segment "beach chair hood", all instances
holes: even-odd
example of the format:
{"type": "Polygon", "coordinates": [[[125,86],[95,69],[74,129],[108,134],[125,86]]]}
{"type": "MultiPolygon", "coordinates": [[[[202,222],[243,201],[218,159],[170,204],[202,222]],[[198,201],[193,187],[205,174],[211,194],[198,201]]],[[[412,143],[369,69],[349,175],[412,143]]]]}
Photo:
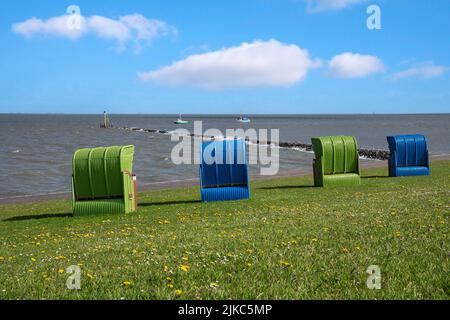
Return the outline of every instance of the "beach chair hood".
{"type": "Polygon", "coordinates": [[[413,135],[404,135],[388,136],[387,139],[390,151],[389,164],[389,176],[404,176],[429,175],[429,155],[428,151],[427,140],[425,135],[415,134],[413,135]]]}
{"type": "Polygon", "coordinates": [[[339,185],[352,185],[360,183],[359,164],[359,157],[356,139],[351,136],[324,136],[322,137],[315,137],[311,139],[315,156],[313,168],[314,170],[314,180],[316,186],[339,185]]]}
{"type": "Polygon", "coordinates": [[[202,143],[201,154],[202,161],[200,168],[201,198],[203,202],[212,201],[219,201],[245,199],[250,198],[250,193],[248,171],[246,159],[246,155],[245,142],[241,139],[236,139],[232,140],[209,141],[202,143]]]}
{"type": "Polygon", "coordinates": [[[89,211],[104,211],[109,212],[114,211],[127,212],[134,211],[136,205],[135,201],[136,197],[135,193],[134,180],[132,173],[132,166],[134,154],[134,146],[124,146],[102,147],[87,149],[80,149],[75,152],[72,160],[73,172],[72,180],[73,186],[74,213],[81,213],[89,209],[89,211]]]}

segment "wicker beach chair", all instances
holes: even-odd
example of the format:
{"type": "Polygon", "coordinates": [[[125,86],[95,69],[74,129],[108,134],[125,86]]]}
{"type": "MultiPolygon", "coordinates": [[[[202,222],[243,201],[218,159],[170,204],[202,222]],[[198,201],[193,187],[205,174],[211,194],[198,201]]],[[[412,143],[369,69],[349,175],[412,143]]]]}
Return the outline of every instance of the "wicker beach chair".
{"type": "Polygon", "coordinates": [[[430,171],[428,149],[426,136],[417,134],[415,135],[406,135],[388,136],[387,139],[389,145],[390,153],[388,164],[389,168],[389,174],[391,177],[404,176],[414,176],[429,175],[430,171]]]}
{"type": "Polygon", "coordinates": [[[132,172],[132,165],[134,153],[134,146],[126,146],[103,147],[88,149],[80,149],[75,152],[73,158],[72,192],[73,194],[73,211],[74,215],[106,214],[107,213],[127,213],[137,210],[137,202],[136,179],[132,172]]]}
{"type": "Polygon", "coordinates": [[[313,165],[314,177],[314,183],[316,187],[354,185],[360,184],[360,175],[358,149],[356,139],[350,136],[324,136],[320,137],[315,137],[311,139],[315,156],[313,165]]]}
{"type": "Polygon", "coordinates": [[[248,169],[246,159],[246,153],[245,142],[241,139],[236,139],[232,140],[214,141],[203,142],[202,147],[202,162],[200,166],[200,170],[201,198],[202,202],[220,201],[246,199],[250,199],[250,191],[248,169]]]}

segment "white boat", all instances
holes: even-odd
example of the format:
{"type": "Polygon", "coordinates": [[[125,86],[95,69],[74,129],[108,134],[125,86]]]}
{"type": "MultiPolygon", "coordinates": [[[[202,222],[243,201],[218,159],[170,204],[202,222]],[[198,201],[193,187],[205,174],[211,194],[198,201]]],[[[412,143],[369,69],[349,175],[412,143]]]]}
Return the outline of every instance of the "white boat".
{"type": "Polygon", "coordinates": [[[249,118],[241,115],[241,117],[240,115],[238,119],[237,117],[237,121],[243,123],[250,123],[251,121],[249,118]]]}
{"type": "Polygon", "coordinates": [[[188,124],[189,122],[190,121],[184,120],[182,118],[180,113],[178,119],[174,121],[174,124],[188,124]]]}

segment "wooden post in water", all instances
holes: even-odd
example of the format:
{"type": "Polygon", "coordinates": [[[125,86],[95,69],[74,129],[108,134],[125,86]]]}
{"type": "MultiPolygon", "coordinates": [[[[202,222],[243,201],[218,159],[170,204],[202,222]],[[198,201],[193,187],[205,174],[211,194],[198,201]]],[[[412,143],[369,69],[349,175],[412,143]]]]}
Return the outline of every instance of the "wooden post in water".
{"type": "Polygon", "coordinates": [[[110,128],[111,126],[108,115],[107,115],[106,111],[104,111],[103,118],[103,123],[99,126],[102,128],[110,128]]]}

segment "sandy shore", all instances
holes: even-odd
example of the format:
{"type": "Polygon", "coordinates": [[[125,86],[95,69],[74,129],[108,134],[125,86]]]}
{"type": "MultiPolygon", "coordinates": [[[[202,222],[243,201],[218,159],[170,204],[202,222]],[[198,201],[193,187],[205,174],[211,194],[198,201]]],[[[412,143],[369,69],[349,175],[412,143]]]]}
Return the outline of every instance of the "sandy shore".
{"type": "MultiPolygon", "coordinates": [[[[52,193],[36,195],[29,195],[1,198],[0,199],[0,204],[11,204],[26,203],[40,201],[63,199],[71,199],[71,193],[65,192],[61,192],[59,193],[52,193]]],[[[178,180],[163,182],[158,182],[139,187],[139,192],[155,190],[178,188],[186,187],[199,186],[199,178],[192,178],[194,179],[178,180]]],[[[277,174],[278,175],[271,176],[251,175],[251,181],[276,179],[278,178],[287,177],[304,176],[310,174],[312,175],[312,165],[310,168],[286,170],[277,174]]],[[[360,164],[362,169],[382,167],[387,167],[387,160],[361,160],[360,164]]],[[[434,155],[430,156],[430,161],[450,160],[450,155],[434,155]]]]}

